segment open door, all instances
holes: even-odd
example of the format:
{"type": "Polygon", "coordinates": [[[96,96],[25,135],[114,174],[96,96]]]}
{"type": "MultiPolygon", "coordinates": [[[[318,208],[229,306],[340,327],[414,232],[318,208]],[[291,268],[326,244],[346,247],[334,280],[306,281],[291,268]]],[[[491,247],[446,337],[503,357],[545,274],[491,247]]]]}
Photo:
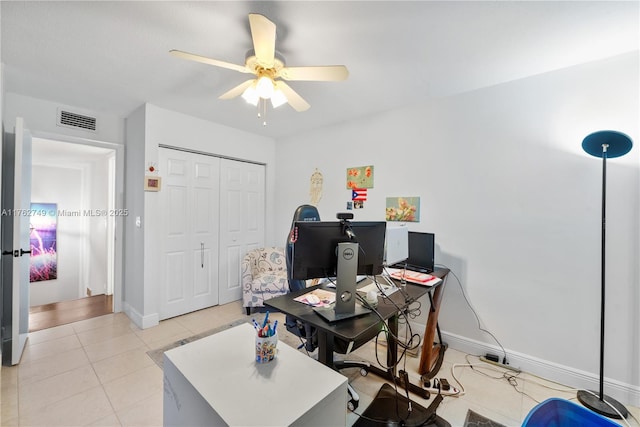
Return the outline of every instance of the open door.
{"type": "Polygon", "coordinates": [[[2,157],[2,282],[3,302],[2,321],[0,331],[2,346],[2,365],[14,365],[19,363],[28,337],[29,303],[30,229],[31,175],[31,137],[28,131],[24,129],[23,118],[17,118],[14,135],[5,135],[2,157]]]}

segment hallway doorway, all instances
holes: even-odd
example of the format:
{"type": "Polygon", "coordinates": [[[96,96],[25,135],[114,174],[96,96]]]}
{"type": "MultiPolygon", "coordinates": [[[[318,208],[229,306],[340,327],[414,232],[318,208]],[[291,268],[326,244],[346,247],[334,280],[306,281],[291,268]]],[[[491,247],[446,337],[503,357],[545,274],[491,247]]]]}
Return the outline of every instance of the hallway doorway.
{"type": "MultiPolygon", "coordinates": [[[[30,332],[114,312],[115,242],[116,217],[108,213],[115,211],[115,150],[111,148],[34,137],[32,163],[32,204],[47,204],[55,212],[56,240],[53,250],[55,258],[55,274],[46,281],[34,274],[30,284],[30,297],[29,328],[30,332]]],[[[32,245],[32,257],[39,252],[35,238],[32,245]]]]}

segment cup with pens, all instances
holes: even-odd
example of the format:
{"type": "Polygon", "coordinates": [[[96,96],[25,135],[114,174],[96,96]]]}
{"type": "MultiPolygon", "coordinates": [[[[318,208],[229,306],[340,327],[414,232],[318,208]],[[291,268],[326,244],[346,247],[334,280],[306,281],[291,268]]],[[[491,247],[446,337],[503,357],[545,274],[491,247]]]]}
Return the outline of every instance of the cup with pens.
{"type": "Polygon", "coordinates": [[[256,363],[267,363],[271,361],[275,358],[277,351],[277,344],[278,340],[277,329],[278,321],[276,320],[273,324],[269,319],[269,312],[267,312],[264,320],[261,326],[255,319],[252,319],[253,325],[256,331],[255,348],[255,357],[256,363]]]}

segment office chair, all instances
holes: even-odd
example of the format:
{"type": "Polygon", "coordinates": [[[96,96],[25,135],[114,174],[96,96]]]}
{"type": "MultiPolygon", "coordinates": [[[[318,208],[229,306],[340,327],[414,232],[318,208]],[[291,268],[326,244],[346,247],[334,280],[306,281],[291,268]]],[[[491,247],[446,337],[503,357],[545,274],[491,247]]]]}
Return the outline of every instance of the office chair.
{"type": "MultiPolygon", "coordinates": [[[[291,279],[291,267],[293,259],[293,244],[292,239],[294,235],[296,221],[320,221],[320,216],[316,207],[311,205],[301,205],[296,210],[293,216],[290,232],[287,238],[286,250],[286,257],[287,273],[289,280],[289,291],[297,291],[306,288],[306,280],[291,279]]],[[[303,341],[303,345],[308,352],[313,352],[318,346],[316,329],[287,315],[285,324],[288,331],[300,337],[303,341]]],[[[334,351],[339,354],[347,354],[352,351],[369,342],[377,336],[382,327],[380,329],[374,330],[364,338],[355,342],[349,342],[336,338],[334,341],[334,351]]],[[[370,366],[369,362],[349,360],[341,360],[339,361],[334,361],[334,369],[339,370],[349,368],[359,368],[361,375],[366,376],[370,366]]],[[[354,410],[358,407],[359,397],[356,391],[348,384],[348,390],[350,397],[348,404],[349,409],[354,410]]]]}

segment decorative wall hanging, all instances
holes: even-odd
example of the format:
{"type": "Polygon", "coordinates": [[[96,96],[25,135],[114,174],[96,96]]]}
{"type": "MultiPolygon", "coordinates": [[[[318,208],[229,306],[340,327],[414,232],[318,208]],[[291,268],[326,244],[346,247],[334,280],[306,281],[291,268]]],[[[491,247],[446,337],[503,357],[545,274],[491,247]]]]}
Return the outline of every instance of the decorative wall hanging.
{"type": "Polygon", "coordinates": [[[322,197],[323,189],[323,176],[317,168],[316,168],[310,179],[310,204],[317,207],[318,204],[322,197]]]}
{"type": "Polygon", "coordinates": [[[364,188],[373,188],[374,178],[373,171],[374,173],[374,168],[371,164],[370,166],[352,167],[347,169],[346,184],[347,189],[364,188]]]}
{"type": "Polygon", "coordinates": [[[44,281],[57,279],[57,204],[47,203],[31,203],[30,230],[30,282],[44,281]]]}
{"type": "Polygon", "coordinates": [[[161,187],[161,178],[157,176],[145,176],[144,186],[144,190],[147,191],[160,191],[161,187]]]}
{"type": "Polygon", "coordinates": [[[420,221],[420,197],[387,197],[386,202],[386,213],[385,217],[387,221],[418,222],[420,221]]]}

